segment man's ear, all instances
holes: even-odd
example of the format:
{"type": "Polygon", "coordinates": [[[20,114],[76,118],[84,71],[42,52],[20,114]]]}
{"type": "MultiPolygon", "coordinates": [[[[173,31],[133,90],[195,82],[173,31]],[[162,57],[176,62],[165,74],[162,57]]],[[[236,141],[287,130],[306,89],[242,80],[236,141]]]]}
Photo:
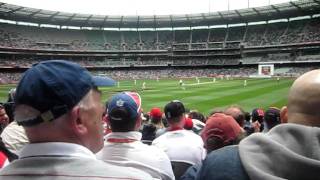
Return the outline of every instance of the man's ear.
{"type": "Polygon", "coordinates": [[[109,114],[105,114],[103,117],[103,121],[107,123],[108,125],[110,123],[108,115],[109,114]]]}
{"type": "Polygon", "coordinates": [[[135,129],[138,130],[140,129],[142,122],[141,112],[140,114],[139,112],[140,116],[139,114],[138,117],[136,118],[138,118],[136,122],[135,129]]]}
{"type": "Polygon", "coordinates": [[[81,115],[80,111],[80,107],[77,106],[73,108],[70,113],[70,118],[72,126],[72,128],[76,134],[86,134],[88,131],[86,124],[87,120],[83,118],[85,117],[81,115]]]}
{"type": "Polygon", "coordinates": [[[288,121],[288,110],[287,106],[283,106],[281,109],[280,114],[281,123],[287,123],[288,121]]]}

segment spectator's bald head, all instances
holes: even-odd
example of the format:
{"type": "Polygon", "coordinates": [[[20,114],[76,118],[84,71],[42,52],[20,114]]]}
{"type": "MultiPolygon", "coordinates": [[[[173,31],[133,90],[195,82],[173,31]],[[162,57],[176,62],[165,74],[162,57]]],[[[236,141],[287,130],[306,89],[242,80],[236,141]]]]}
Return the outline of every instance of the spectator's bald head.
{"type": "Polygon", "coordinates": [[[233,105],[229,106],[229,107],[225,109],[224,114],[232,116],[242,128],[244,125],[245,117],[245,113],[244,111],[240,106],[236,105],[233,105]]]}
{"type": "Polygon", "coordinates": [[[320,113],[319,109],[320,105],[320,70],[314,70],[306,73],[299,77],[293,84],[289,92],[288,101],[288,122],[313,126],[320,126],[320,113]]]}

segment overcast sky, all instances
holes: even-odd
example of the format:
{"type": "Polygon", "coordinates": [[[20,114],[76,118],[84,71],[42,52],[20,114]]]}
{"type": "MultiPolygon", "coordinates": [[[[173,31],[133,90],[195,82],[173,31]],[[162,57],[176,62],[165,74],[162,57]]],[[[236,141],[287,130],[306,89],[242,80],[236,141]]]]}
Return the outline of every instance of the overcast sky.
{"type": "Polygon", "coordinates": [[[29,7],[37,8],[56,11],[76,13],[94,14],[107,15],[151,15],[158,14],[156,15],[171,14],[181,14],[198,13],[219,11],[228,9],[228,3],[230,9],[238,9],[250,7],[268,5],[269,3],[274,4],[278,3],[287,2],[291,0],[249,0],[249,4],[247,0],[88,0],[19,0],[0,0],[2,2],[29,7]]]}

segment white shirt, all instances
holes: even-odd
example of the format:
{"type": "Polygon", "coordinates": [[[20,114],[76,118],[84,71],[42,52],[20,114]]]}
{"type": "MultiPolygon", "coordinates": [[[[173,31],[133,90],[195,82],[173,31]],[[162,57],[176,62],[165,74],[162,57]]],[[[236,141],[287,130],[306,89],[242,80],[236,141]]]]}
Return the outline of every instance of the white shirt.
{"type": "Polygon", "coordinates": [[[166,179],[175,179],[170,161],[167,155],[161,150],[155,147],[144,144],[140,141],[142,136],[140,132],[132,131],[130,132],[114,132],[106,135],[104,148],[99,152],[97,154],[97,158],[106,162],[117,165],[133,167],[144,171],[150,174],[153,178],[166,179]]]}
{"type": "Polygon", "coordinates": [[[2,174],[11,174],[13,178],[8,177],[11,179],[28,179],[32,179],[32,176],[28,177],[24,177],[24,174],[30,174],[34,175],[39,179],[105,179],[153,179],[149,174],[135,168],[115,166],[96,159],[96,156],[88,149],[82,145],[60,142],[49,142],[45,143],[32,143],[27,145],[21,150],[19,159],[10,164],[0,171],[0,179],[2,174]],[[46,162],[43,166],[38,162],[49,161],[54,159],[58,159],[52,164],[46,162]],[[30,167],[26,166],[30,163],[30,167]]]}
{"type": "Polygon", "coordinates": [[[160,136],[153,141],[152,145],[153,145],[163,150],[169,157],[171,161],[184,162],[189,163],[193,165],[196,164],[200,164],[203,159],[205,158],[206,152],[203,146],[203,141],[201,137],[192,132],[185,130],[177,130],[173,131],[169,131],[160,136]]]}
{"type": "Polygon", "coordinates": [[[77,144],[60,142],[48,142],[44,143],[34,143],[25,145],[23,149],[20,151],[19,156],[20,159],[38,156],[36,157],[47,156],[55,156],[55,157],[59,156],[64,157],[62,156],[72,157],[87,158],[92,159],[96,159],[95,155],[88,149],[85,147],[77,144]]]}
{"type": "Polygon", "coordinates": [[[1,134],[2,141],[3,141],[7,149],[16,154],[27,144],[29,143],[29,141],[26,135],[25,131],[23,127],[18,125],[16,121],[13,121],[5,128],[1,134]]]}

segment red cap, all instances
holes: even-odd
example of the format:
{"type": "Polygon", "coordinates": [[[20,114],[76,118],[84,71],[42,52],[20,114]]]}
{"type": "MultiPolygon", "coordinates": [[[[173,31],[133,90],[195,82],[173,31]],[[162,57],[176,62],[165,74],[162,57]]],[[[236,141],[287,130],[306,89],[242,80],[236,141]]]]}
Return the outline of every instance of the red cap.
{"type": "Polygon", "coordinates": [[[210,137],[216,137],[221,139],[224,143],[224,144],[228,144],[231,141],[236,139],[237,137],[241,132],[241,128],[234,118],[231,116],[220,113],[215,113],[215,114],[210,117],[209,117],[203,130],[201,136],[205,144],[210,137]]]}
{"type": "Polygon", "coordinates": [[[150,113],[150,117],[152,118],[161,119],[162,118],[162,114],[163,114],[160,108],[155,107],[151,109],[150,113]]]}
{"type": "Polygon", "coordinates": [[[191,118],[185,118],[185,122],[184,127],[185,129],[190,130],[193,128],[193,122],[191,118]]]}

